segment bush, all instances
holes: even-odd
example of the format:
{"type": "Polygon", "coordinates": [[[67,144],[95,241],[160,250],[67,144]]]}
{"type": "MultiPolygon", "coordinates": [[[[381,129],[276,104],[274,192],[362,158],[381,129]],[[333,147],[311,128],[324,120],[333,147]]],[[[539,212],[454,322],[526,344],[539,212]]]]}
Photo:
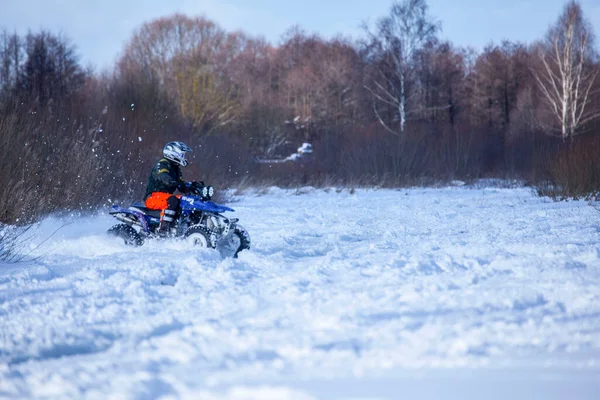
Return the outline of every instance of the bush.
{"type": "Polygon", "coordinates": [[[598,159],[600,152],[600,136],[588,136],[576,139],[572,142],[563,144],[550,156],[546,168],[548,179],[543,183],[538,185],[540,194],[550,196],[556,199],[561,199],[571,198],[578,199],[582,198],[586,199],[598,197],[600,193],[600,163],[598,159]]]}
{"type": "Polygon", "coordinates": [[[31,238],[27,235],[30,230],[31,225],[16,227],[18,226],[5,226],[0,224],[0,261],[11,263],[18,262],[24,260],[28,255],[25,251],[25,246],[29,243],[31,238]]]}

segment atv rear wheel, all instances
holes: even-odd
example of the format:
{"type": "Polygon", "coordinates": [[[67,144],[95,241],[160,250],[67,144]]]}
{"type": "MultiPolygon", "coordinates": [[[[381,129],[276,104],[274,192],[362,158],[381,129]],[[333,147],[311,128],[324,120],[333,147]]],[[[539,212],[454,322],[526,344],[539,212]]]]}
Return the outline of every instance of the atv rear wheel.
{"type": "Polygon", "coordinates": [[[200,227],[192,227],[187,231],[185,235],[187,239],[190,243],[196,247],[201,248],[207,248],[214,249],[216,246],[216,239],[214,234],[210,233],[206,228],[200,227]]]}
{"type": "Polygon", "coordinates": [[[144,243],[142,238],[136,230],[132,227],[126,224],[119,224],[110,228],[107,232],[108,235],[120,238],[123,240],[125,245],[135,247],[141,246],[144,243]]]}

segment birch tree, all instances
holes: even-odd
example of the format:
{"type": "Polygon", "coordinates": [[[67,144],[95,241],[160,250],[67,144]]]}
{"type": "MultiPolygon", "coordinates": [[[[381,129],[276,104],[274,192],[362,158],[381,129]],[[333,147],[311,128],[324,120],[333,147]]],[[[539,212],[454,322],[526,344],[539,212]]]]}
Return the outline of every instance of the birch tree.
{"type": "Polygon", "coordinates": [[[583,125],[600,115],[599,110],[590,110],[591,92],[599,72],[593,61],[596,56],[593,44],[594,40],[591,25],[584,19],[582,9],[577,1],[570,1],[556,23],[551,26],[539,51],[542,66],[539,70],[534,71],[534,75],[539,87],[559,126],[562,140],[572,139],[579,131],[583,125]]]}
{"type": "Polygon", "coordinates": [[[367,56],[372,66],[372,70],[365,88],[372,94],[374,112],[380,123],[389,131],[393,133],[398,133],[382,116],[381,107],[392,111],[391,119],[399,122],[399,132],[404,132],[407,121],[413,112],[419,111],[417,106],[410,102],[410,85],[414,77],[415,68],[413,63],[415,55],[429,42],[435,38],[440,26],[428,16],[428,7],[425,0],[405,0],[394,2],[391,8],[389,16],[383,18],[378,22],[375,33],[368,32],[367,56]]]}

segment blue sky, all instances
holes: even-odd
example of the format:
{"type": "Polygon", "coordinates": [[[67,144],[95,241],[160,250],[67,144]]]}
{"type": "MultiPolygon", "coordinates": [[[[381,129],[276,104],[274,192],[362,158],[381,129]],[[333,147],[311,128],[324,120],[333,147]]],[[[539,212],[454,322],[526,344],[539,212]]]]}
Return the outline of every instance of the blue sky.
{"type": "MultiPolygon", "coordinates": [[[[65,34],[77,45],[82,61],[86,64],[94,64],[100,69],[111,65],[136,27],[154,18],[180,12],[192,15],[204,15],[229,30],[240,29],[252,34],[264,36],[273,43],[278,43],[281,34],[294,25],[299,25],[308,31],[318,33],[325,37],[330,37],[338,33],[357,37],[361,32],[359,27],[362,21],[374,21],[388,12],[393,0],[143,0],[0,0],[0,26],[21,33],[42,28],[65,34]]],[[[430,11],[433,16],[442,22],[442,37],[449,39],[456,44],[480,48],[493,41],[497,42],[506,39],[530,42],[539,38],[544,34],[549,24],[555,21],[567,0],[429,0],[430,11]]],[[[596,35],[600,37],[600,0],[580,0],[587,17],[595,27],[596,35]]]]}

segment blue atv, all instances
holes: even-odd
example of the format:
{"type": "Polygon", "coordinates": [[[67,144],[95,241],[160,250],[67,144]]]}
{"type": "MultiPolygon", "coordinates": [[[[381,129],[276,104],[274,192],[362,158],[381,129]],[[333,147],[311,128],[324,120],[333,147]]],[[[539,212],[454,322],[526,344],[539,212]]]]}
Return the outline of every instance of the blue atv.
{"type": "MultiPolygon", "coordinates": [[[[250,249],[250,237],[246,230],[238,224],[238,219],[225,217],[222,213],[235,211],[233,209],[215,203],[210,200],[215,190],[209,186],[204,186],[200,188],[194,188],[191,195],[181,195],[180,200],[181,210],[172,227],[169,237],[188,241],[199,248],[217,249],[224,256],[232,256],[236,259],[240,251],[250,249]]],[[[114,204],[109,214],[123,223],[113,226],[108,230],[108,234],[122,239],[126,245],[135,246],[142,246],[147,239],[159,238],[158,231],[160,220],[160,211],[148,209],[141,203],[135,203],[126,209],[114,204]]]]}

